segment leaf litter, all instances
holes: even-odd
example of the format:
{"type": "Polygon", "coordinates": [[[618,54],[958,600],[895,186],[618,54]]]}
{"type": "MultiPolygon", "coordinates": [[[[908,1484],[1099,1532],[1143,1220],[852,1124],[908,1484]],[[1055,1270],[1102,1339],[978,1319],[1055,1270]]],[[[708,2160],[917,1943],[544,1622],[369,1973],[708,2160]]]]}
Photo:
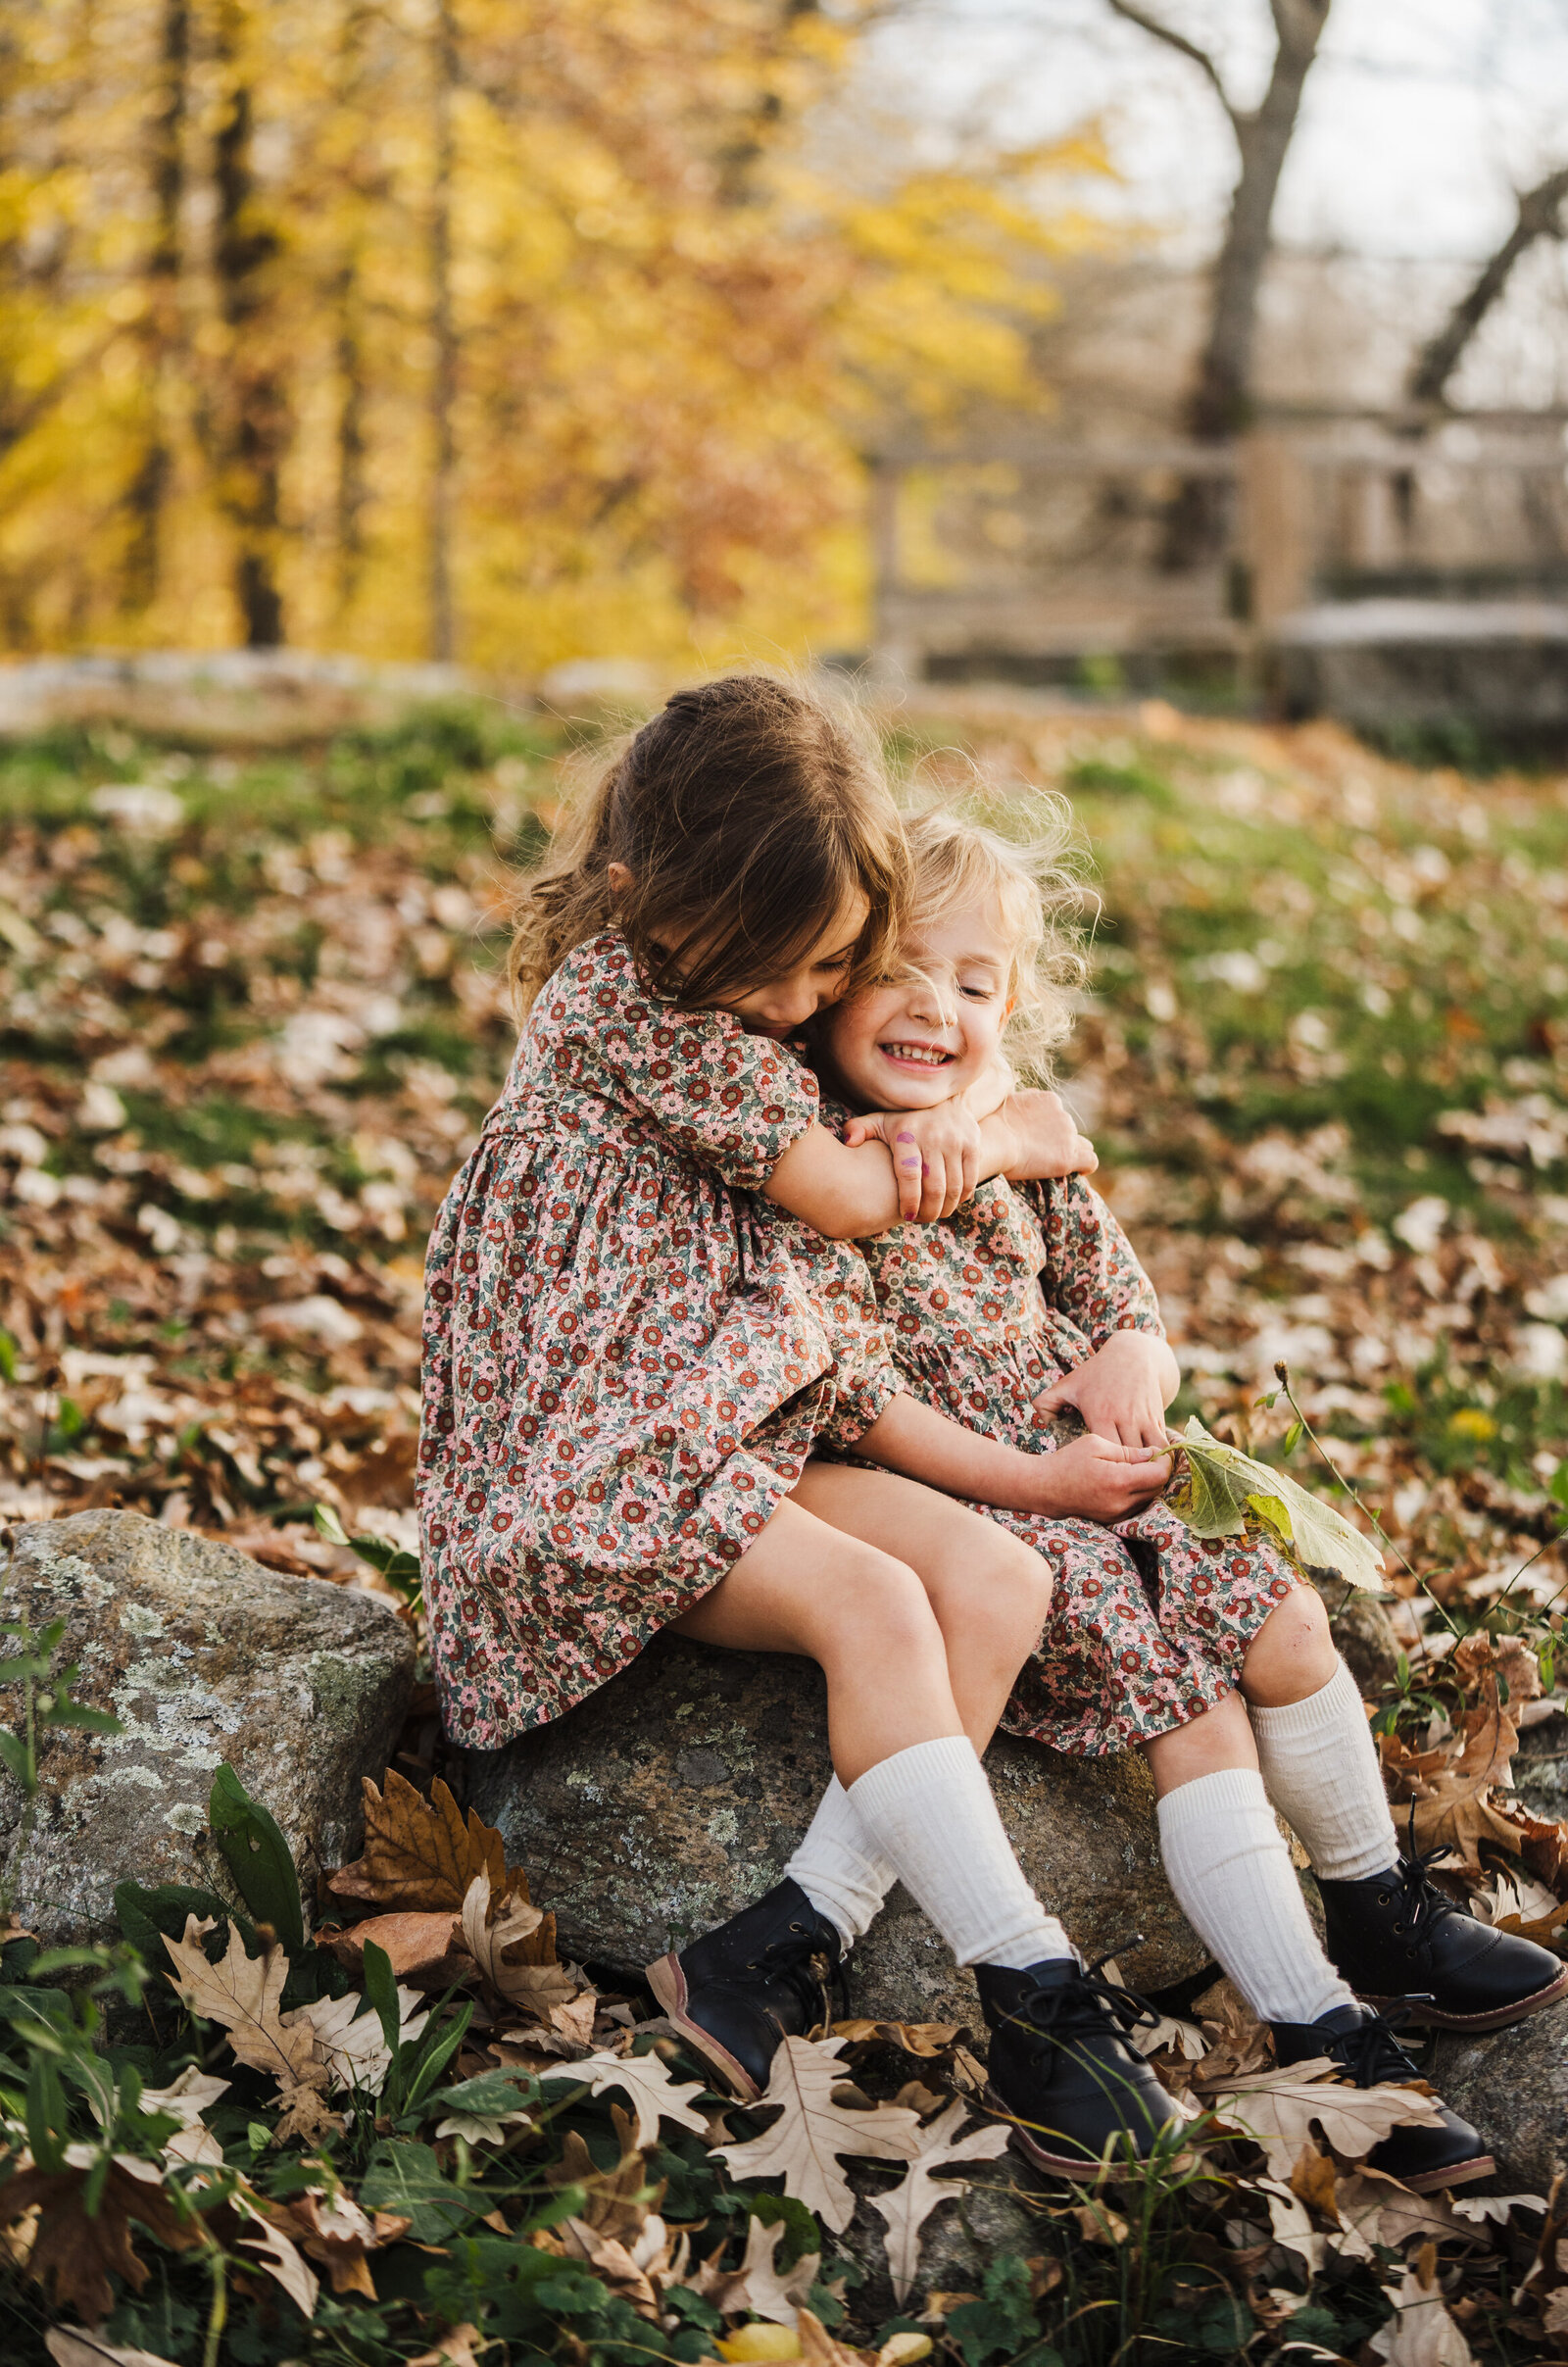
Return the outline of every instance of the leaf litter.
{"type": "MultiPolygon", "coordinates": [[[[1095,839],[1105,899],[1096,994],[1068,1059],[1106,1188],[1156,1279],[1183,1363],[1189,1517],[1270,1534],[1306,1566],[1386,1591],[1403,1662],[1367,1686],[1393,1800],[1455,1895],[1567,1953],[1568,1835],[1529,1773],[1565,1741],[1558,1674],[1568,1303],[1568,981],[1553,983],[1533,913],[1568,899],[1568,806],[1551,780],[1470,780],[1383,762],[1333,730],[1190,722],[1151,707],[1135,724],[988,714],[956,724],[995,780],[1015,771],[1067,789],[1095,839]],[[1155,833],[1115,783],[1136,757],[1170,786],[1155,833]]],[[[0,1486],[13,1520],[118,1501],[220,1535],[281,1570],[378,1590],[419,1624],[412,1504],[420,1240],[503,1073],[513,1038],[494,965],[511,812],[553,805],[564,736],[530,726],[517,747],[472,744],[392,793],[375,748],[215,794],[198,761],[84,741],[62,767],[5,776],[8,1034],[0,1113],[12,1233],[0,1289],[0,1486]],[[175,782],[188,816],[154,875],[89,797],[125,768],[175,782]]],[[[924,2340],[857,2317],[856,2228],[924,2221],[949,2190],[1001,2176],[1033,2214],[1040,2253],[992,2261],[974,2293],[943,2296],[924,2324],[967,2367],[1017,2353],[1093,2296],[1087,2260],[1136,2215],[1136,2181],[1060,2205],[963,2117],[981,2075],[960,2030],[855,2022],[800,2046],[846,2046],[871,2108],[849,2103],[838,2053],[796,2079],[796,2106],[718,2107],[663,2032],[557,1958],[552,1917],[445,1785],[428,1690],[368,1809],[366,1854],[334,1878],[326,1912],[346,1917],[277,1974],[231,1934],[165,1937],[202,1955],[152,1973],[200,1986],[207,2057],[168,2053],[110,2131],[93,2110],[52,2166],[49,2105],[8,2120],[11,2275],[111,2327],[107,2349],[195,2363],[207,2338],[138,2314],[147,2262],[205,2294],[212,2242],[228,2256],[231,2305],[254,2327],[316,2274],[364,2315],[368,2359],[493,2360],[497,2302],[483,2280],[422,2303],[375,2298],[382,2260],[446,2261],[514,2230],[556,2282],[527,2278],[509,2337],[571,2359],[719,2355],[738,2320],[793,2310],[801,2354],[838,2362],[924,2340]],[[851,2124],[892,2112],[909,2151],[855,2153],[851,2124]],[[553,2167],[569,2162],[600,2197],[552,2220],[553,2167]],[[766,2216],[809,2207],[793,2185],[856,2210],[850,2229],[766,2216]]],[[[1119,2334],[1225,2341],[1195,2297],[1224,2290],[1258,2354],[1479,2357],[1568,2342],[1568,2217],[1552,2197],[1404,2197],[1364,2168],[1363,2127],[1272,2080],[1265,2035],[1222,1993],[1148,2033],[1161,2074],[1196,2106],[1273,2113],[1272,2156],[1198,2118],[1163,2170],[1144,2283],[1110,2306],[1119,2334]]],[[[935,723],[923,768],[941,777],[953,720],[935,723]]]]}

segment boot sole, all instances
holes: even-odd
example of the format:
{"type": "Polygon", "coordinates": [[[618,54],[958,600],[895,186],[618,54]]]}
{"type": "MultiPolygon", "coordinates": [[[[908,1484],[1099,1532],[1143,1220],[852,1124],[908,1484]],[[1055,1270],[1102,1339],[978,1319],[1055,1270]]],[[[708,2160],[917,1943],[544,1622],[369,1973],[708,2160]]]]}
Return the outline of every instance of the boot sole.
{"type": "MultiPolygon", "coordinates": [[[[1412,2004],[1408,2017],[1411,2026],[1479,2034],[1504,2028],[1540,2012],[1568,1994],[1568,1965],[1554,1980],[1540,1992],[1488,2012],[1469,2016],[1447,2012],[1435,2006],[1420,2003],[1412,2004]]],[[[1405,2000],[1357,1991],[1359,1998],[1379,2012],[1388,2011],[1405,2000]]]]}
{"type": "Polygon", "coordinates": [[[716,2074],[722,2086],[743,2102],[755,2102],[763,2092],[734,2056],[687,2012],[688,1987],[677,1955],[673,1950],[645,1968],[645,1977],[654,1996],[670,2024],[716,2074]]]}
{"type": "Polygon", "coordinates": [[[1494,2156],[1483,2154],[1457,2164],[1424,2173],[1408,2175],[1398,2182],[1414,2193],[1423,2194],[1467,2185],[1494,2175],[1495,2166],[1494,2156]]]}
{"type": "Polygon", "coordinates": [[[1084,2153],[1070,2155],[1054,2153],[1040,2144],[1033,2134],[1021,2123],[994,2090],[988,2088],[983,2098],[985,2107],[1009,2125],[1011,2143],[1037,2167],[1052,2174],[1080,2181],[1094,2177],[1101,2167],[1099,2160],[1084,2153]]]}

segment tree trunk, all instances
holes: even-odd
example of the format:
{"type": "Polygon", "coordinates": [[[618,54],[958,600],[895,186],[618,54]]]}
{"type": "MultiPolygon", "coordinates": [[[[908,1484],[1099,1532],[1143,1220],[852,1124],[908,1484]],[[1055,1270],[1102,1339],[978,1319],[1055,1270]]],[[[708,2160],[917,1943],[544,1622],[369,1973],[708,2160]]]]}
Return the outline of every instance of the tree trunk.
{"type": "MultiPolygon", "coordinates": [[[[1256,313],[1278,185],[1299,112],[1303,87],[1327,23],[1331,0],[1269,0],[1278,42],[1267,88],[1258,109],[1247,113],[1233,105],[1213,58],[1131,0],[1108,0],[1112,11],[1199,65],[1224,106],[1237,141],[1240,165],[1221,247],[1213,267],[1207,330],[1183,406],[1183,424],[1196,442],[1227,443],[1250,421],[1256,313]]],[[[1194,476],[1180,485],[1166,513],[1160,564],[1170,571],[1185,571],[1221,556],[1228,538],[1232,487],[1223,478],[1194,476]]]]}
{"type": "Polygon", "coordinates": [[[1559,239],[1564,236],[1563,207],[1568,198],[1568,169],[1559,169],[1519,198],[1515,225],[1451,311],[1443,327],[1418,351],[1406,380],[1406,397],[1413,406],[1434,410],[1444,403],[1448,383],[1479,327],[1502,294],[1514,267],[1529,247],[1542,237],[1559,239]]]}
{"type": "Polygon", "coordinates": [[[158,99],[149,120],[147,157],[154,209],[153,235],[147,258],[143,340],[147,422],[142,456],[125,495],[130,524],[123,562],[122,598],[126,611],[139,614],[152,607],[162,587],[164,519],[173,464],[169,420],[171,361],[180,339],[179,289],[182,256],[180,212],[184,188],[183,143],[190,52],[189,0],[165,0],[161,24],[158,99]]]}
{"type": "MultiPolygon", "coordinates": [[[[333,290],[336,322],[335,355],[338,376],[337,464],[335,497],[336,607],[340,622],[352,610],[359,592],[365,558],[364,515],[368,499],[366,412],[368,399],[363,276],[366,237],[367,163],[363,142],[357,139],[348,166],[344,239],[333,290]]],[[[341,43],[337,102],[342,119],[358,118],[362,109],[368,10],[356,0],[346,13],[341,43]]]]}
{"type": "Polygon", "coordinates": [[[253,164],[254,106],[244,0],[220,0],[217,50],[225,82],[215,140],[214,173],[217,200],[214,262],[220,315],[228,333],[215,414],[219,503],[235,536],[234,586],[247,648],[278,647],[284,639],[282,603],[276,572],[281,521],[280,472],[293,428],[287,386],[276,346],[273,285],[282,242],[259,202],[253,164]]]}
{"type": "Polygon", "coordinates": [[[453,0],[437,0],[432,50],[432,114],[433,159],[429,243],[430,300],[429,323],[433,354],[429,387],[430,423],[432,448],[428,530],[428,625],[430,658],[438,662],[452,662],[456,646],[452,578],[452,539],[456,455],[453,416],[457,385],[458,358],[452,300],[452,200],[455,164],[454,98],[459,73],[458,31],[453,0]]]}

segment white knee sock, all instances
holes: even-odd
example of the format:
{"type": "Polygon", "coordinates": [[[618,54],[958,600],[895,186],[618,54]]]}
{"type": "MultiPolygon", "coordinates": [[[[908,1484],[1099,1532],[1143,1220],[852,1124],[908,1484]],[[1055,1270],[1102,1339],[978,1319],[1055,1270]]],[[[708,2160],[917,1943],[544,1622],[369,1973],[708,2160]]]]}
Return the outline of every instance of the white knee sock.
{"type": "Polygon", "coordinates": [[[1317,1874],[1328,1879],[1358,1880],[1392,1868],[1397,1855],[1397,1840],[1387,1803],[1377,1751],[1355,1683],[1343,1659],[1329,1684],[1304,1700],[1279,1707],[1249,1706],[1261,1769],[1270,1798],[1299,1838],[1317,1874]]]}
{"type": "Polygon", "coordinates": [[[836,1925],[846,1948],[867,1930],[898,1876],[891,1860],[880,1852],[847,1793],[834,1776],[806,1834],[783,1872],[794,1879],[806,1893],[814,1907],[836,1925]]]}
{"type": "Polygon", "coordinates": [[[970,1742],[960,1736],[935,1739],[907,1748],[872,1767],[849,1788],[848,1798],[871,1837],[950,1946],[957,1964],[988,1963],[1021,1969],[1045,1959],[1070,1956],[1073,1952],[1061,1924],[1044,1911],[1020,1867],[1001,1820],[988,1780],[970,1742]]]}
{"type": "Polygon", "coordinates": [[[1291,1858],[1258,1774],[1249,1769],[1224,1769],[1196,1779],[1163,1796],[1157,1805],[1161,1852],[1172,1890],[1187,1918],[1260,2019],[1307,2024],[1353,1999],[1352,1993],[1328,1961],[1308,1915],[1291,1858]]]}

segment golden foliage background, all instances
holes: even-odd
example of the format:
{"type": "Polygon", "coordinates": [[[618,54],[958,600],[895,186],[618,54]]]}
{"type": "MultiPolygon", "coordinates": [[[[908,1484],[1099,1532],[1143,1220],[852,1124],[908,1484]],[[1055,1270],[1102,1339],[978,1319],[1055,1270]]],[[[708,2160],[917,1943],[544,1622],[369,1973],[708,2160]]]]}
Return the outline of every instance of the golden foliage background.
{"type": "Polygon", "coordinates": [[[569,656],[626,652],[669,661],[853,643],[864,629],[863,443],[889,421],[952,416],[976,403],[1039,406],[1029,330],[1054,309],[1053,259],[1091,233],[1065,200],[1072,176],[1106,170],[1094,140],[934,167],[864,75],[871,0],[10,0],[0,116],[0,632],[10,649],[290,642],[398,660],[431,656],[522,675],[569,656]]]}

